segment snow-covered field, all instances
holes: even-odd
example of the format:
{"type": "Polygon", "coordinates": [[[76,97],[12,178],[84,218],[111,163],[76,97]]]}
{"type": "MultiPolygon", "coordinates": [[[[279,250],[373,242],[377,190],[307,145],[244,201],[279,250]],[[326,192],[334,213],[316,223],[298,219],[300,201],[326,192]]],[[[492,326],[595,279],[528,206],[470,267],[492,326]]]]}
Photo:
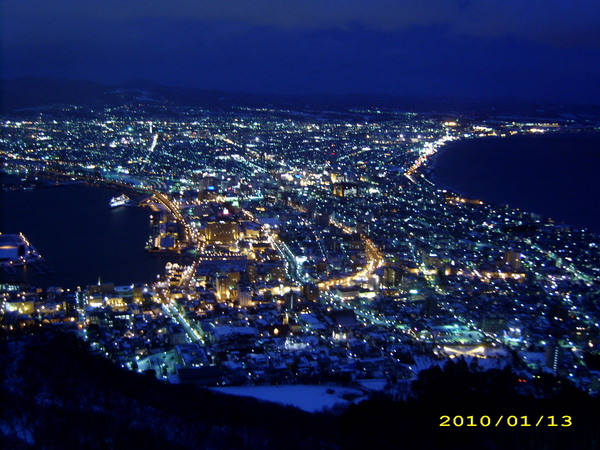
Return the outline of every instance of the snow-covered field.
{"type": "Polygon", "coordinates": [[[364,393],[358,389],[329,385],[285,385],[283,386],[245,386],[223,387],[211,388],[212,390],[228,394],[252,397],[261,400],[269,401],[282,404],[295,406],[307,412],[316,412],[326,407],[331,407],[339,403],[349,405],[351,402],[341,397],[348,394],[355,398],[365,397],[364,393]]]}

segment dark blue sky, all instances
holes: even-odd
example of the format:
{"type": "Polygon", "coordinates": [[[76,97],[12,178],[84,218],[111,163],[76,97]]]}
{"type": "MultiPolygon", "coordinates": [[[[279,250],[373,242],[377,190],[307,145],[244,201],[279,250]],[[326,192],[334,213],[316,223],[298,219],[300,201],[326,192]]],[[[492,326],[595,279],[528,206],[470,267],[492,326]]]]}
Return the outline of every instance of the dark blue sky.
{"type": "Polygon", "coordinates": [[[138,77],[169,85],[262,93],[382,93],[405,95],[447,95],[480,98],[505,97],[600,104],[600,1],[594,0],[288,0],[2,0],[2,77],[31,76],[55,76],[115,83],[138,77]]]}

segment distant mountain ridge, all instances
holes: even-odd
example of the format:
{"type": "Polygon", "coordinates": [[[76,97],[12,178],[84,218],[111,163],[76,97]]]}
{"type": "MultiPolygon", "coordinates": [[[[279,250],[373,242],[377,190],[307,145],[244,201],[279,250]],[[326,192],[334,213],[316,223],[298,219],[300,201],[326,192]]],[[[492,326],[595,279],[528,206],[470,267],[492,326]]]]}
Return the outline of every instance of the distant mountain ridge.
{"type": "Polygon", "coordinates": [[[370,95],[362,94],[337,95],[333,94],[304,94],[288,95],[239,93],[214,90],[165,86],[148,80],[132,80],[114,85],[108,85],[87,80],[75,80],[59,78],[21,77],[7,80],[0,80],[0,113],[6,114],[27,108],[37,108],[58,105],[93,106],[120,105],[136,103],[153,105],[192,106],[208,108],[229,108],[233,106],[262,107],[270,107],[307,110],[330,110],[353,108],[370,108],[377,107],[422,112],[443,112],[486,113],[494,115],[511,113],[532,116],[559,116],[566,113],[600,115],[600,105],[563,105],[534,102],[516,99],[486,99],[401,97],[379,94],[370,95]]]}
{"type": "Polygon", "coordinates": [[[185,104],[187,99],[194,105],[206,102],[213,103],[221,94],[209,91],[185,90],[163,86],[142,80],[135,80],[116,85],[108,85],[86,80],[73,80],[57,78],[22,77],[8,80],[4,80],[0,83],[1,109],[3,113],[26,108],[32,108],[56,105],[93,106],[100,105],[117,105],[131,103],[166,103],[185,104]]]}

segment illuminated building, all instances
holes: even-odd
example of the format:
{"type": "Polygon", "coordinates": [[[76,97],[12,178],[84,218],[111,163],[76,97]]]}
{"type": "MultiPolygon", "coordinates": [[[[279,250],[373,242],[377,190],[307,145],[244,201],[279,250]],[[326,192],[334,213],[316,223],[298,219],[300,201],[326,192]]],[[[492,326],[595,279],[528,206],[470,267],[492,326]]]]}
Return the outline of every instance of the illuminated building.
{"type": "Polygon", "coordinates": [[[207,240],[212,243],[234,244],[239,238],[239,227],[237,222],[228,220],[220,220],[218,221],[208,222],[206,232],[207,240]]]}
{"type": "Polygon", "coordinates": [[[251,288],[246,286],[247,287],[241,287],[238,292],[238,299],[240,306],[245,307],[253,306],[252,305],[252,292],[251,288]]]}
{"type": "Polygon", "coordinates": [[[348,183],[344,182],[345,183],[334,183],[332,188],[334,196],[343,197],[348,197],[357,195],[358,190],[356,184],[352,183],[348,183]]]}
{"type": "Polygon", "coordinates": [[[281,265],[276,265],[272,267],[270,271],[271,279],[282,280],[284,280],[286,274],[285,267],[281,265]]]}
{"type": "Polygon", "coordinates": [[[228,276],[219,276],[216,280],[216,289],[218,298],[222,301],[227,301],[230,297],[230,284],[228,276]]]}
{"type": "Polygon", "coordinates": [[[558,370],[560,365],[563,361],[564,351],[560,345],[556,342],[551,342],[546,348],[546,366],[551,369],[556,373],[558,370]]]}

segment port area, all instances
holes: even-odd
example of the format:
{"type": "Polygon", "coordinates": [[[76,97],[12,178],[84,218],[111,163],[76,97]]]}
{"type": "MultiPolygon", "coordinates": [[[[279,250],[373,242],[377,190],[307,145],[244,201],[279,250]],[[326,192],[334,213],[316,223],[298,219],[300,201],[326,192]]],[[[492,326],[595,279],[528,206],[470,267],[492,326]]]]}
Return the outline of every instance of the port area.
{"type": "Polygon", "coordinates": [[[23,234],[0,234],[0,267],[6,272],[10,274],[16,273],[16,268],[21,266],[32,265],[38,271],[42,272],[49,271],[47,265],[40,254],[29,242],[23,234]]]}

